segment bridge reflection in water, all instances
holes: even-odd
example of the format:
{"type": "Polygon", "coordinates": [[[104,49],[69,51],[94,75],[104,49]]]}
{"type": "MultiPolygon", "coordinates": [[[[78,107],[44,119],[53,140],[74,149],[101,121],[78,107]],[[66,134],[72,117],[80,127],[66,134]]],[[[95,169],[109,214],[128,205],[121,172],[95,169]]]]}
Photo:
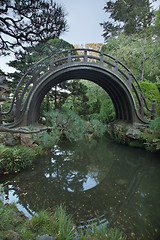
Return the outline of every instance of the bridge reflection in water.
{"type": "Polygon", "coordinates": [[[62,203],[66,206],[67,212],[73,216],[74,220],[79,227],[83,227],[91,223],[109,224],[118,226],[129,234],[134,233],[136,239],[138,238],[147,240],[154,239],[158,236],[160,227],[160,203],[159,199],[160,193],[159,185],[160,181],[160,164],[158,160],[158,156],[139,149],[133,149],[113,143],[105,138],[88,144],[84,143],[73,144],[64,143],[59,146],[54,146],[51,152],[40,160],[31,168],[9,178],[3,179],[5,193],[11,202],[15,197],[22,208],[31,213],[44,209],[49,209],[53,210],[58,204],[62,203]]]}

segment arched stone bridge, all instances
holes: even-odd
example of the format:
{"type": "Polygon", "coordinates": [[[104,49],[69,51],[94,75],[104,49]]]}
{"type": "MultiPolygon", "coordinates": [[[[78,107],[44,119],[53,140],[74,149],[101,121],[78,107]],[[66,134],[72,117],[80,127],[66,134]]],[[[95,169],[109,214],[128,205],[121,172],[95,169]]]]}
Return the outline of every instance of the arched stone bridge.
{"type": "Polygon", "coordinates": [[[50,90],[54,86],[67,80],[78,79],[83,79],[91,81],[102,87],[108,94],[112,100],[115,109],[116,119],[117,119],[133,123],[135,122],[146,123],[148,118],[154,119],[155,105],[153,100],[152,109],[149,109],[140,85],[134,76],[125,65],[113,57],[104,53],[90,49],[71,49],[60,52],[56,55],[47,57],[41,60],[31,67],[28,71],[22,78],[17,87],[14,94],[11,106],[8,112],[0,112],[0,123],[8,123],[5,115],[12,114],[13,120],[9,124],[9,126],[28,125],[33,124],[38,121],[41,102],[43,101],[44,97],[50,90]]]}

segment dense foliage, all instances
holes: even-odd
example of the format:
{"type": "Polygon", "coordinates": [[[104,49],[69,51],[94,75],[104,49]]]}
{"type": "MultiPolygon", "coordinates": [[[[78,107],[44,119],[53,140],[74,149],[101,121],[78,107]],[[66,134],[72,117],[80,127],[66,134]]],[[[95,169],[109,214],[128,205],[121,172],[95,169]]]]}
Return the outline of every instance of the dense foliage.
{"type": "Polygon", "coordinates": [[[110,98],[106,92],[100,87],[95,83],[84,80],[73,80],[69,81],[66,81],[64,85],[62,83],[56,87],[52,88],[49,94],[53,91],[52,98],[50,94],[50,99],[48,102],[48,95],[46,95],[42,103],[40,112],[41,114],[40,119],[42,119],[47,111],[52,111],[56,109],[61,111],[64,109],[72,110],[84,119],[89,120],[96,119],[104,123],[107,123],[115,119],[115,113],[113,104],[110,98]]]}
{"type": "Polygon", "coordinates": [[[152,101],[154,98],[156,105],[156,116],[160,116],[160,93],[157,87],[157,84],[149,81],[147,80],[142,81],[144,82],[140,82],[140,84],[144,94],[149,107],[151,109],[152,101]]]}
{"type": "Polygon", "coordinates": [[[117,35],[121,29],[126,34],[128,35],[137,33],[143,30],[144,30],[151,25],[153,17],[154,17],[154,13],[149,0],[143,1],[145,0],[118,0],[114,1],[110,0],[111,1],[107,1],[105,6],[104,9],[106,13],[110,13],[110,18],[113,20],[102,23],[101,25],[103,25],[104,33],[103,35],[106,41],[110,36],[117,35]]]}
{"type": "Polygon", "coordinates": [[[46,113],[45,116],[45,124],[52,127],[51,131],[43,133],[39,133],[39,134],[35,136],[35,141],[42,146],[47,147],[51,147],[55,144],[60,140],[64,138],[70,141],[77,141],[82,140],[85,138],[90,139],[93,137],[98,137],[102,136],[105,132],[106,131],[106,127],[103,123],[98,120],[93,119],[89,121],[85,120],[73,111],[71,110],[63,110],[65,111],[61,112],[58,110],[54,110],[54,111],[46,113]]]}
{"type": "Polygon", "coordinates": [[[30,148],[23,146],[21,146],[7,147],[3,145],[0,145],[0,174],[2,173],[15,172],[19,171],[24,168],[31,165],[36,156],[41,152],[37,149],[35,150],[33,149],[31,150],[30,148]]]}
{"type": "Polygon", "coordinates": [[[107,44],[102,47],[102,51],[111,55],[118,59],[118,60],[123,62],[129,69],[131,71],[134,73],[137,79],[142,81],[145,79],[144,78],[149,80],[153,82],[156,82],[156,76],[160,76],[160,40],[159,38],[153,39],[151,34],[150,33],[146,34],[133,34],[129,36],[127,36],[124,34],[119,34],[118,38],[114,37],[109,40],[107,44]]]}
{"type": "Polygon", "coordinates": [[[150,128],[156,131],[159,131],[160,134],[160,117],[157,117],[157,118],[152,121],[151,120],[150,127],[150,128]]]}
{"type": "MultiPolygon", "coordinates": [[[[138,18],[134,20],[132,18],[121,26],[123,31],[117,32],[116,36],[113,34],[102,48],[103,52],[112,56],[113,56],[127,66],[129,70],[133,73],[139,82],[141,86],[147,101],[149,108],[151,108],[152,100],[155,99],[156,101],[156,116],[160,115],[160,83],[159,85],[160,79],[160,39],[159,30],[160,24],[159,20],[160,14],[160,9],[154,12],[155,18],[152,24],[153,25],[147,24],[139,28],[135,28],[135,31],[128,35],[125,28],[128,24],[128,28],[130,31],[130,21],[138,21],[138,18]]],[[[125,1],[117,1],[111,4],[112,0],[105,4],[107,4],[106,10],[111,12],[113,18],[122,14],[117,10],[123,5],[126,9],[130,6],[129,0],[125,1]]],[[[154,13],[150,5],[148,5],[148,13],[154,13]]],[[[131,7],[136,8],[135,2],[131,7]]],[[[145,1],[144,6],[145,9],[145,4],[148,4],[149,1],[145,1]]],[[[137,14],[139,14],[139,10],[137,10],[137,14]]],[[[111,29],[109,33],[112,33],[111,29]]],[[[141,1],[138,2],[141,4],[141,1]]]]}

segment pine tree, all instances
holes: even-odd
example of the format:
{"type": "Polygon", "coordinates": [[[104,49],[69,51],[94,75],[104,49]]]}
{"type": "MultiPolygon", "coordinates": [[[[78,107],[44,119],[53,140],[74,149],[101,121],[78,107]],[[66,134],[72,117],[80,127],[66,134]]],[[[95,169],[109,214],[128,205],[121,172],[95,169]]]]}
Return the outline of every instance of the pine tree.
{"type": "Polygon", "coordinates": [[[24,50],[29,46],[33,46],[40,42],[45,42],[52,38],[59,37],[61,33],[65,31],[67,26],[65,18],[66,15],[62,7],[52,0],[1,0],[0,3],[0,54],[3,55],[9,54],[11,52],[15,52],[16,47],[20,47],[24,50]]]}
{"type": "Polygon", "coordinates": [[[123,30],[125,34],[129,35],[132,34],[137,33],[140,31],[144,30],[150,26],[152,22],[152,20],[154,16],[154,12],[151,6],[151,4],[149,0],[118,0],[114,2],[115,1],[109,0],[111,1],[106,2],[104,9],[106,13],[110,13],[110,18],[113,20],[102,23],[100,24],[103,26],[104,32],[103,37],[104,35],[105,40],[107,40],[110,36],[115,35],[121,30],[123,30]]]}

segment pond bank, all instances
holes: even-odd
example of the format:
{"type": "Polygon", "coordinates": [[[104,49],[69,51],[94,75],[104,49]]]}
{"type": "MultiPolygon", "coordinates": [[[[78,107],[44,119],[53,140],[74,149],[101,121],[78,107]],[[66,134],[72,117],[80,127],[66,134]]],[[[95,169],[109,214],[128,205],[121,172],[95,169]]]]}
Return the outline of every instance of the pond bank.
{"type": "Polygon", "coordinates": [[[107,226],[99,231],[96,226],[90,226],[87,231],[83,232],[78,230],[73,222],[71,217],[66,214],[64,206],[60,205],[55,211],[54,213],[44,210],[37,214],[33,215],[31,219],[28,219],[22,212],[18,210],[15,204],[3,204],[0,199],[0,211],[1,215],[0,220],[1,218],[0,225],[0,239],[17,240],[23,239],[24,240],[32,239],[39,240],[49,240],[68,239],[73,240],[71,239],[83,240],[92,239],[97,240],[102,239],[119,240],[123,240],[127,239],[126,235],[122,233],[119,229],[112,229],[107,226]]]}
{"type": "Polygon", "coordinates": [[[107,126],[107,131],[111,138],[117,142],[119,143],[126,144],[127,144],[132,147],[138,147],[143,148],[152,152],[160,152],[160,131],[156,131],[149,128],[149,125],[136,123],[132,124],[129,124],[124,122],[118,121],[114,121],[116,122],[109,123],[107,126]]]}
{"type": "Polygon", "coordinates": [[[118,144],[110,140],[107,135],[102,138],[90,141],[84,141],[72,143],[64,141],[56,145],[49,150],[47,155],[38,158],[33,161],[33,165],[16,174],[3,175],[1,179],[4,189],[4,200],[10,203],[14,201],[22,206],[18,207],[25,212],[37,213],[44,209],[49,209],[50,212],[54,212],[54,208],[61,203],[65,203],[67,213],[74,217],[74,223],[78,226],[80,225],[85,226],[92,221],[96,223],[99,218],[102,223],[107,223],[119,227],[131,238],[133,234],[133,239],[138,238],[147,240],[152,239],[158,235],[160,227],[159,224],[159,198],[160,166],[159,157],[155,154],[142,149],[132,148],[122,144],[118,144]]]}

